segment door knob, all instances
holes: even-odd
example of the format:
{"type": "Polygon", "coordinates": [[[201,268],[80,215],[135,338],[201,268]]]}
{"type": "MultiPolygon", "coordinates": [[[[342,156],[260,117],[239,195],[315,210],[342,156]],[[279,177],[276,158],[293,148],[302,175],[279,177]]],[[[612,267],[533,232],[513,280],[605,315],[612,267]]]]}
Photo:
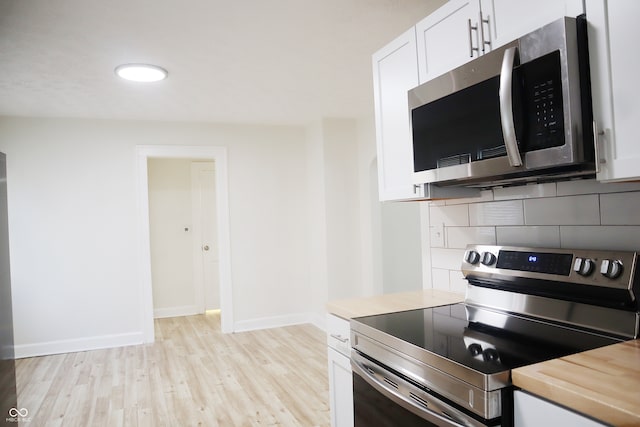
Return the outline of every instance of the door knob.
{"type": "Polygon", "coordinates": [[[203,248],[204,251],[208,251],[210,249],[208,245],[204,245],[203,248]]]}

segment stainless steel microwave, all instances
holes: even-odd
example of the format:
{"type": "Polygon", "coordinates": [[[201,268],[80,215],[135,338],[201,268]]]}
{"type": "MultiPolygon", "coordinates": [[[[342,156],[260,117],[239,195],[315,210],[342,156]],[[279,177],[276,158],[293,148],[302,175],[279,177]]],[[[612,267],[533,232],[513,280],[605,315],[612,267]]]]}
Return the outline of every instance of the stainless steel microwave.
{"type": "Polygon", "coordinates": [[[554,180],[583,175],[593,175],[595,171],[593,128],[587,45],[586,20],[583,15],[577,18],[562,18],[409,91],[409,103],[413,140],[414,184],[463,185],[482,187],[534,181],[554,180]]]}

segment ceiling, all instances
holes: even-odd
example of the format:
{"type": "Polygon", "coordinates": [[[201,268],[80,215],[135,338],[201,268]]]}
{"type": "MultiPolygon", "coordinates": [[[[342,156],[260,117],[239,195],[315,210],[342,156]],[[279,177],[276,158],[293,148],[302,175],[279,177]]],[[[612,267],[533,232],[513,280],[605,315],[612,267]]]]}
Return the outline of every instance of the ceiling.
{"type": "Polygon", "coordinates": [[[0,0],[0,116],[62,117],[303,125],[324,117],[359,117],[373,113],[371,55],[441,4],[445,0],[231,0],[0,0]],[[158,83],[137,84],[120,80],[113,71],[118,64],[147,61],[169,70],[169,79],[158,83]]]}

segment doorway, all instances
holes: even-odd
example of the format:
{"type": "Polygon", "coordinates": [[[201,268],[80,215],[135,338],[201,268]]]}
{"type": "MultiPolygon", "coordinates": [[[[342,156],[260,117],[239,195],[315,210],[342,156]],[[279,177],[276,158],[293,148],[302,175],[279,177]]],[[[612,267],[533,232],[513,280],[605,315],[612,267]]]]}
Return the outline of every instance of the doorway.
{"type": "MultiPolygon", "coordinates": [[[[219,306],[221,310],[221,328],[223,333],[233,332],[233,324],[230,247],[227,164],[227,153],[225,147],[179,146],[150,146],[138,146],[136,150],[138,182],[137,188],[139,219],[139,256],[141,261],[140,280],[140,295],[142,304],[141,321],[145,343],[150,343],[154,341],[153,302],[150,238],[148,163],[149,159],[160,158],[192,159],[197,160],[211,161],[215,163],[215,168],[207,173],[214,178],[213,189],[215,193],[216,215],[216,232],[213,240],[217,255],[217,277],[219,284],[219,306]]],[[[204,295],[200,300],[204,303],[204,295]]]]}
{"type": "Polygon", "coordinates": [[[218,248],[216,235],[215,168],[215,161],[174,158],[148,158],[148,172],[152,284],[154,318],[172,317],[202,314],[207,310],[220,309],[218,270],[218,248]]]}

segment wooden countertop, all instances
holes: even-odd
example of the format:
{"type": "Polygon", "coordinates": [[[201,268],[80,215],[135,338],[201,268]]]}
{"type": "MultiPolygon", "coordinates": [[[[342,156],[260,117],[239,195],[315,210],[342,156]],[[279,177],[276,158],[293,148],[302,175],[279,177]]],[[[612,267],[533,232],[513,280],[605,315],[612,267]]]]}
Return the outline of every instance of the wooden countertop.
{"type": "Polygon", "coordinates": [[[516,369],[511,372],[514,385],[546,399],[615,426],[640,426],[640,340],[633,340],[516,369]]]}
{"type": "Polygon", "coordinates": [[[461,302],[464,300],[464,295],[440,290],[429,289],[425,290],[381,295],[370,297],[345,299],[332,301],[326,304],[328,312],[348,320],[350,318],[423,308],[432,307],[461,302]]]}

